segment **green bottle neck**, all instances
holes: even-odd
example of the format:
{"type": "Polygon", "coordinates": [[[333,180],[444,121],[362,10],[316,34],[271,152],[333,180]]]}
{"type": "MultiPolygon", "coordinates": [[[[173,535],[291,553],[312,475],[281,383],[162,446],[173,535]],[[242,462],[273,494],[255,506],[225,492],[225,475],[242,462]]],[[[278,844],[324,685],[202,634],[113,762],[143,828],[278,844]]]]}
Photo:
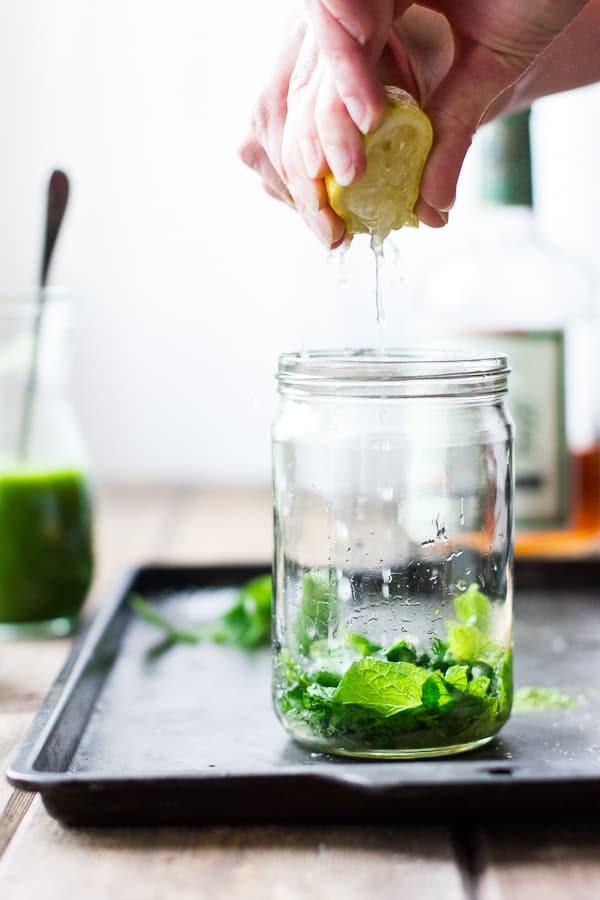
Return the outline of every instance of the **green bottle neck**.
{"type": "Polygon", "coordinates": [[[495,121],[486,127],[483,147],[481,196],[484,202],[494,204],[533,207],[531,150],[529,125],[530,119],[530,108],[522,111],[495,121]]]}

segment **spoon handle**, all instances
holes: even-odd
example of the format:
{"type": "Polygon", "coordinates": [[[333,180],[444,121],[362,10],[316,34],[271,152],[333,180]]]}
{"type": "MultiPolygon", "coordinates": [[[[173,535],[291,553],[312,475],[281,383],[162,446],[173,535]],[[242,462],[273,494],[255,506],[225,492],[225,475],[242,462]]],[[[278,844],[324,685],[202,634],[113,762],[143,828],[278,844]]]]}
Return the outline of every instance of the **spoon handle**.
{"type": "Polygon", "coordinates": [[[36,385],[42,320],[45,297],[45,290],[49,270],[56,241],[63,219],[69,196],[69,183],[66,174],[59,170],[54,170],[48,183],[45,233],[38,285],[37,304],[33,326],[32,347],[18,437],[18,459],[25,460],[27,456],[36,385]]]}
{"type": "Polygon", "coordinates": [[[41,290],[46,286],[48,273],[56,241],[63,219],[69,196],[69,183],[66,174],[59,170],[54,170],[49,181],[47,199],[46,226],[39,280],[39,286],[41,290]]]}

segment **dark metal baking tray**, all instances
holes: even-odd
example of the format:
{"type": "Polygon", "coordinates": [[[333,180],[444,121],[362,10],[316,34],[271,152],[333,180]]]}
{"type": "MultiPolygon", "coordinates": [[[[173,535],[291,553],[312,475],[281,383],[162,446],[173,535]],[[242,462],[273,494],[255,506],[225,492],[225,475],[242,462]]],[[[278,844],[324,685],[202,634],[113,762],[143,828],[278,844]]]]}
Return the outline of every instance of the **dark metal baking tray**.
{"type": "Polygon", "coordinates": [[[250,653],[223,646],[177,646],[160,655],[148,651],[157,644],[157,631],[131,613],[126,598],[132,589],[157,601],[174,618],[195,623],[214,607],[229,605],[238,585],[262,570],[247,566],[214,568],[150,566],[129,573],[80,640],[36,716],[6,776],[15,787],[40,792],[49,814],[69,824],[123,824],[338,820],[426,816],[491,815],[506,812],[596,812],[600,796],[600,561],[569,563],[522,563],[518,566],[515,639],[517,684],[538,684],[557,687],[580,700],[577,707],[514,715],[493,743],[474,753],[438,760],[394,762],[356,761],[308,752],[289,739],[277,721],[270,705],[270,655],[267,649],[250,653]]]}

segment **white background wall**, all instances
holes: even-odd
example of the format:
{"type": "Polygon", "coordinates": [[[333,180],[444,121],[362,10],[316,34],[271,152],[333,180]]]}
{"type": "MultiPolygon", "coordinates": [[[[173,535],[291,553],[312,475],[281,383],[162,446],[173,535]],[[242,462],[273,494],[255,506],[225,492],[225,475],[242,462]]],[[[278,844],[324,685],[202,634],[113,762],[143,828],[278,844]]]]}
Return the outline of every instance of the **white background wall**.
{"type": "MultiPolygon", "coordinates": [[[[64,167],[72,179],[71,201],[51,280],[71,287],[77,300],[75,401],[99,473],[117,479],[266,484],[269,478],[269,428],[277,354],[284,349],[375,343],[372,262],[364,245],[354,247],[342,266],[331,262],[291,211],[263,196],[257,181],[237,160],[236,149],[265,68],[276,49],[284,4],[277,0],[205,5],[197,0],[108,0],[98,3],[65,0],[1,0],[0,15],[0,294],[31,291],[37,269],[45,186],[51,168],[64,167]]],[[[600,193],[597,162],[600,139],[600,86],[539,102],[535,112],[536,184],[542,230],[554,241],[596,263],[600,193]]],[[[389,253],[386,277],[387,343],[402,344],[410,330],[406,312],[425,274],[462,244],[476,205],[476,151],[464,173],[451,227],[438,233],[425,229],[396,236],[397,263],[389,253]]]]}

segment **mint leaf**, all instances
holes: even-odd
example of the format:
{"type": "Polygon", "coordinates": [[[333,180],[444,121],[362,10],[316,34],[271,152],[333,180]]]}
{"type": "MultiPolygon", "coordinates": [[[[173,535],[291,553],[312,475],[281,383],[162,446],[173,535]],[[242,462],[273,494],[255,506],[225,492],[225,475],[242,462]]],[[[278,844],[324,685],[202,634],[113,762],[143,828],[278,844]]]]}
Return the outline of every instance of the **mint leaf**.
{"type": "Polygon", "coordinates": [[[474,696],[482,698],[488,693],[491,681],[489,677],[483,676],[479,676],[471,681],[468,686],[468,691],[474,696]]]}
{"type": "Polygon", "coordinates": [[[325,687],[336,687],[340,684],[341,677],[339,674],[323,669],[316,672],[313,677],[315,683],[325,687]]]}
{"type": "Polygon", "coordinates": [[[207,635],[213,642],[234,645],[246,650],[270,642],[271,626],[272,582],[270,574],[250,580],[240,588],[239,600],[231,609],[224,614],[207,635]]]}
{"type": "Polygon", "coordinates": [[[201,642],[205,634],[204,629],[194,630],[179,629],[165,617],[157,611],[155,607],[147,601],[140,595],[133,593],[129,595],[128,602],[132,609],[144,620],[162,630],[165,638],[168,642],[175,643],[181,643],[196,644],[201,642]]]}
{"type": "Polygon", "coordinates": [[[477,583],[472,583],[465,592],[455,598],[454,603],[456,613],[456,617],[459,623],[469,625],[474,627],[487,635],[491,624],[492,612],[491,603],[485,594],[482,593],[477,583]]]}
{"type": "Polygon", "coordinates": [[[425,706],[431,709],[436,709],[443,710],[447,707],[454,704],[456,697],[456,693],[441,674],[439,672],[435,672],[428,677],[423,684],[422,691],[422,699],[425,706]]]}
{"type": "Polygon", "coordinates": [[[408,662],[416,664],[417,660],[417,652],[415,646],[404,640],[400,640],[385,651],[385,656],[389,661],[400,662],[408,662]]]}
{"type": "Polygon", "coordinates": [[[480,660],[492,664],[496,662],[501,652],[497,644],[491,641],[481,632],[472,625],[460,624],[454,624],[448,628],[448,652],[454,660],[464,663],[474,663],[480,660]]]}
{"type": "Polygon", "coordinates": [[[428,672],[410,663],[400,662],[389,662],[367,658],[354,662],[347,670],[333,696],[335,702],[343,704],[354,704],[376,712],[386,717],[411,709],[415,709],[421,706],[421,687],[428,676],[428,672]]]}
{"type": "Polygon", "coordinates": [[[444,676],[446,681],[458,690],[463,691],[468,690],[468,667],[463,665],[453,665],[447,669],[444,676]]]}
{"type": "Polygon", "coordinates": [[[306,692],[309,698],[319,701],[328,702],[332,700],[335,688],[330,686],[326,686],[318,683],[312,683],[307,688],[306,692]]]}
{"type": "Polygon", "coordinates": [[[237,602],[213,624],[205,625],[190,629],[180,629],[168,619],[158,612],[155,606],[136,593],[129,596],[129,604],[140,617],[162,630],[165,638],[169,643],[180,643],[197,644],[207,640],[217,643],[233,645],[243,649],[250,649],[270,642],[271,626],[272,584],[270,575],[263,575],[250,580],[240,588],[237,602]]]}
{"type": "Polygon", "coordinates": [[[316,569],[306,574],[303,579],[301,608],[296,623],[296,636],[300,652],[304,655],[308,654],[312,643],[316,640],[328,637],[330,621],[334,620],[337,614],[337,585],[334,573],[329,570],[320,570],[316,569]]]}
{"type": "MultiPolygon", "coordinates": [[[[446,642],[435,636],[431,643],[431,653],[429,660],[428,667],[432,669],[446,669],[448,664],[446,660],[448,652],[448,646],[446,642]]],[[[425,654],[424,665],[427,657],[425,654]]]]}
{"type": "Polygon", "coordinates": [[[513,711],[519,713],[533,711],[544,711],[577,706],[577,701],[563,692],[557,687],[527,686],[518,689],[515,693],[513,711]]]}
{"type": "Polygon", "coordinates": [[[512,647],[496,661],[492,678],[492,689],[497,696],[500,710],[504,714],[508,716],[512,707],[513,695],[512,656],[512,647]]]}
{"type": "Polygon", "coordinates": [[[364,636],[354,632],[348,632],[346,635],[346,643],[357,651],[361,656],[366,657],[371,655],[381,650],[381,646],[371,641],[371,640],[364,636]]]}

